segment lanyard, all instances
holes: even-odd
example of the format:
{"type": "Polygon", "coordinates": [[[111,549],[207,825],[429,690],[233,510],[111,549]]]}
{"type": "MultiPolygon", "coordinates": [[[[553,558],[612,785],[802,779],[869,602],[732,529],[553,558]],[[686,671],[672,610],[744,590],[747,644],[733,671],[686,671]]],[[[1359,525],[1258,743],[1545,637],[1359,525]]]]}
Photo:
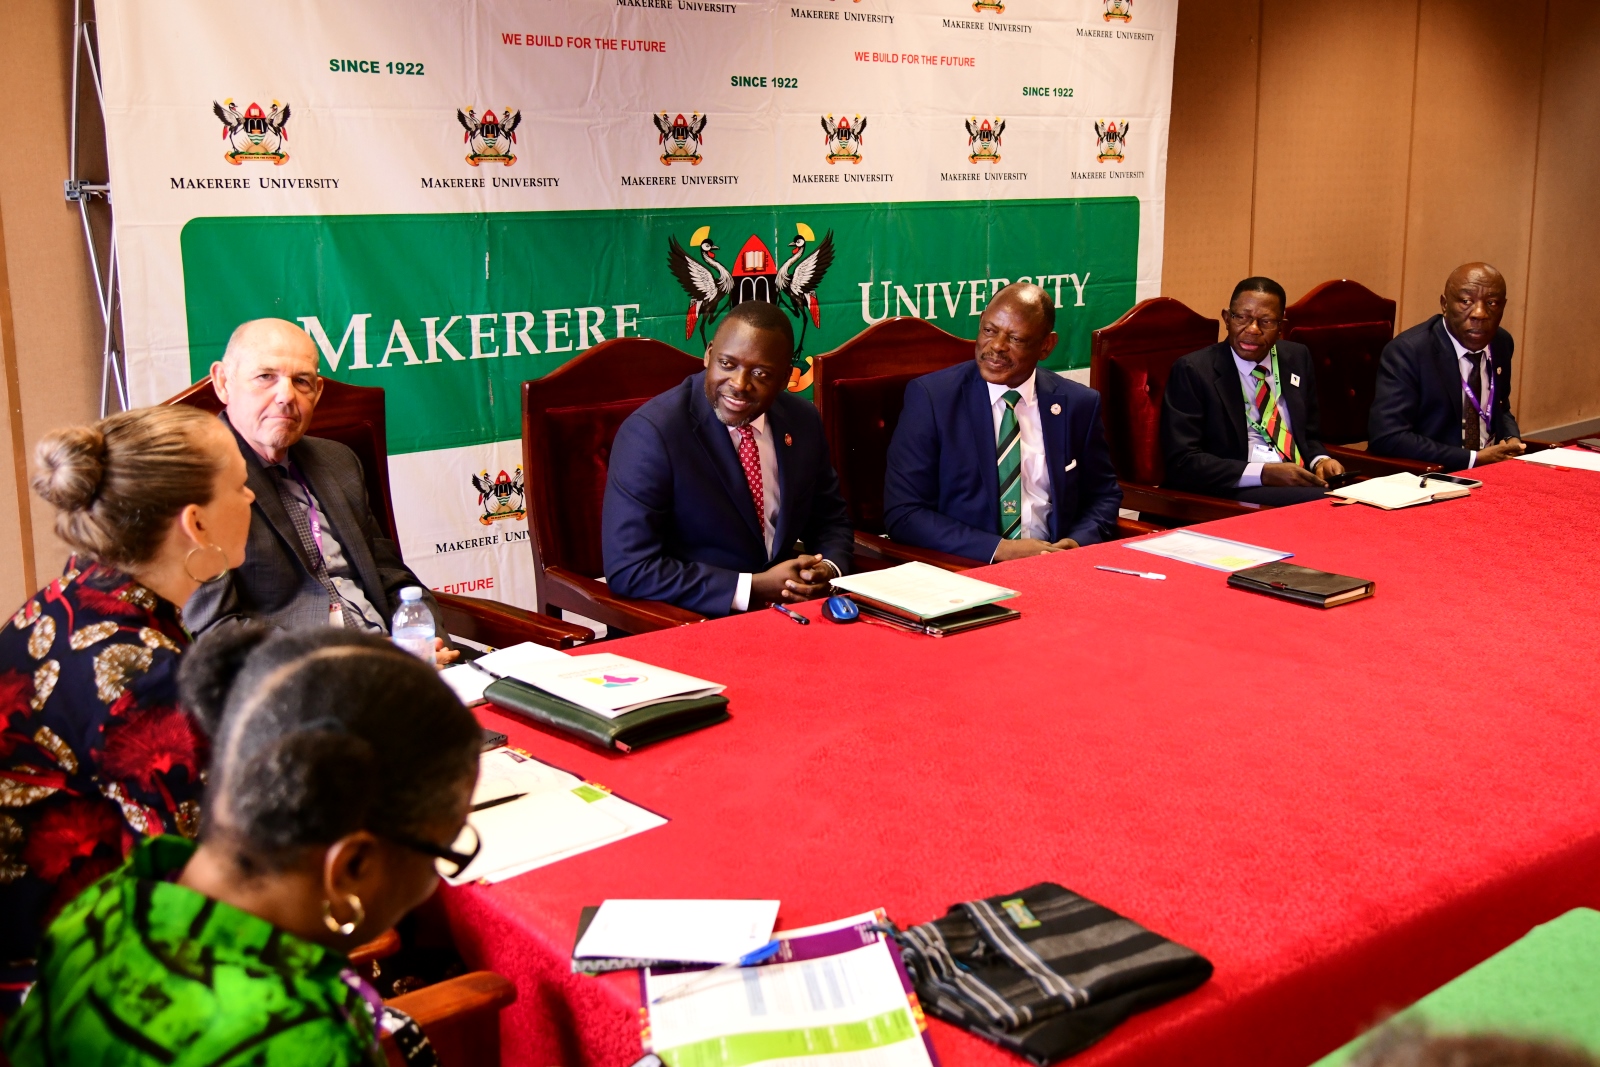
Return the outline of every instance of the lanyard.
{"type": "Polygon", "coordinates": [[[302,488],[306,495],[307,516],[310,530],[318,552],[322,559],[326,558],[323,541],[322,526],[315,497],[306,481],[297,468],[290,464],[284,464],[291,478],[302,488]]]}
{"type": "MultiPolygon", "coordinates": [[[[1257,432],[1281,456],[1276,443],[1263,424],[1258,420],[1254,396],[1242,380],[1241,387],[1245,392],[1248,427],[1257,432]]],[[[1270,352],[1271,367],[1268,403],[1265,410],[1272,411],[1279,406],[1281,399],[1279,384],[1281,380],[1275,344],[1270,352]]],[[[1283,455],[1284,461],[1293,462],[1292,457],[1283,455]]]]}
{"type": "MultiPolygon", "coordinates": [[[[1488,377],[1487,406],[1481,403],[1469,384],[1468,379],[1470,372],[1462,374],[1462,383],[1464,392],[1473,408],[1486,425],[1492,426],[1492,416],[1496,402],[1497,384],[1492,359],[1488,358],[1489,350],[1485,349],[1483,354],[1484,358],[1482,368],[1484,376],[1488,377]]],[[[1469,359],[1472,353],[1468,353],[1469,359]]]]}

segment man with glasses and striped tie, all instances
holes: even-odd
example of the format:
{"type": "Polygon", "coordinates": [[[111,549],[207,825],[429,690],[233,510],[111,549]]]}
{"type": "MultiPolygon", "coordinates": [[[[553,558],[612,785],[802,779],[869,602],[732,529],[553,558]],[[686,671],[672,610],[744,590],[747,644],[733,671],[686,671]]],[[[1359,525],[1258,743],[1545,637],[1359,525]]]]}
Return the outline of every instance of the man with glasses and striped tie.
{"type": "Polygon", "coordinates": [[[1166,487],[1274,506],[1295,504],[1323,497],[1329,479],[1344,474],[1343,466],[1325,453],[1319,440],[1316,391],[1311,355],[1305,346],[1280,339],[1286,301],[1284,289],[1271,278],[1253,277],[1239,282],[1222,317],[1228,340],[1182,357],[1174,364],[1164,393],[1161,429],[1166,487]]]}
{"type": "Polygon", "coordinates": [[[1507,286],[1498,269],[1477,261],[1460,266],[1448,278],[1440,301],[1441,313],[1402,332],[1383,349],[1369,421],[1369,447],[1374,454],[1440,463],[1447,472],[1472,468],[1520,455],[1525,449],[1510,403],[1513,339],[1500,325],[1507,301],[1507,286]]]}
{"type": "Polygon", "coordinates": [[[1056,346],[1055,307],[1043,288],[1019,282],[997,292],[980,319],[974,360],[914,379],[907,385],[904,407],[888,451],[884,495],[885,526],[893,540],[986,562],[1016,559],[1103,541],[1115,530],[1122,497],[1101,423],[1098,393],[1038,366],[1056,346]]]}

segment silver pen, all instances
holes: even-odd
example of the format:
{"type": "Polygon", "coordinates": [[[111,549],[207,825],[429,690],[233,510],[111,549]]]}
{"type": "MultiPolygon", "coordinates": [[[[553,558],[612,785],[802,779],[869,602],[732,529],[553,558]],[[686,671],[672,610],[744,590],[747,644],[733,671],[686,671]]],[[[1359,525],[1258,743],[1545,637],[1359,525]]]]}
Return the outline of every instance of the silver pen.
{"type": "Polygon", "coordinates": [[[1147,572],[1125,569],[1102,565],[1095,565],[1095,569],[1115,573],[1156,580],[1165,580],[1167,575],[1156,572],[1147,572]]]}

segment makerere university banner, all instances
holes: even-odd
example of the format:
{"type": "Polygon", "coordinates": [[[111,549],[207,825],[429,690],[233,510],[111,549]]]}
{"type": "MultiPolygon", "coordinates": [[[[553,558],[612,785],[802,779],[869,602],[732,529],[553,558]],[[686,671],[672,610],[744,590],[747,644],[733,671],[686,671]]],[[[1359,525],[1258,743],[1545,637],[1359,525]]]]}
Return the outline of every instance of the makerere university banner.
{"type": "Polygon", "coordinates": [[[302,322],[320,348],[327,377],[386,389],[392,490],[405,558],[430,586],[532,606],[534,596],[521,467],[519,386],[614,336],[653,336],[698,356],[723,313],[743,299],[772,300],[792,316],[797,338],[791,389],[809,389],[811,359],[887,316],[914,315],[969,337],[989,296],[1011,280],[1038,281],[1059,303],[1057,369],[1086,367],[1090,333],[1160,288],[1166,154],[1177,0],[390,0],[287,0],[267,6],[235,0],[98,0],[128,370],[135,404],[158,402],[204,374],[239,321],[269,315],[302,322]]]}

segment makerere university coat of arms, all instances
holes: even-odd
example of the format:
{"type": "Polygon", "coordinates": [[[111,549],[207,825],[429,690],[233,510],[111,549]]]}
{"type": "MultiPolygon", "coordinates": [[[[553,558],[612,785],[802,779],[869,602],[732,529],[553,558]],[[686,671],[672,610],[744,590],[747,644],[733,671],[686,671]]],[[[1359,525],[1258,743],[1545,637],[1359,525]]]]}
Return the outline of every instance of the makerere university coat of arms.
{"type": "Polygon", "coordinates": [[[670,119],[665,111],[651,117],[659,133],[659,143],[663,148],[661,162],[668,167],[674,163],[686,162],[696,166],[703,160],[699,150],[703,138],[703,132],[707,124],[707,117],[695,112],[687,120],[681,113],[670,119]]]}
{"type": "Polygon", "coordinates": [[[513,476],[502,470],[492,480],[487,469],[471,477],[472,484],[479,494],[479,506],[484,510],[479,520],[485,527],[502,520],[520,520],[526,517],[523,469],[518,465],[513,476]]]}
{"type": "Polygon", "coordinates": [[[729,308],[750,299],[774,303],[797,320],[800,326],[792,359],[791,390],[797,391],[810,386],[810,367],[803,349],[808,326],[820,327],[821,305],[816,293],[834,258],[833,233],[829,230],[819,243],[812,228],[800,222],[789,245],[791,256],[780,264],[762,239],[752,233],[741,248],[731,270],[716,258],[719,247],[711,238],[711,227],[703,226],[694,231],[689,244],[700,252],[697,259],[670,235],[668,267],[690,299],[685,322],[685,340],[691,338],[698,327],[702,344],[708,345],[717,319],[729,308]]]}
{"type": "Polygon", "coordinates": [[[830,165],[842,161],[860,164],[862,137],[867,124],[867,118],[856,115],[853,123],[842,115],[836,122],[831,114],[821,119],[821,124],[825,134],[825,142],[829,150],[825,158],[830,165]]]}
{"type": "Polygon", "coordinates": [[[480,120],[473,108],[457,109],[458,120],[465,131],[464,141],[470,149],[465,161],[476,167],[485,162],[513,165],[517,158],[513,150],[516,140],[515,132],[521,121],[521,110],[507,107],[502,109],[498,117],[492,109],[486,110],[480,120]]]}
{"type": "Polygon", "coordinates": [[[1131,22],[1132,17],[1131,10],[1133,0],[1104,0],[1104,8],[1103,21],[1121,21],[1125,23],[1131,22]]]}
{"type": "Polygon", "coordinates": [[[213,102],[213,112],[223,125],[222,137],[231,147],[223,156],[232,165],[239,165],[245,161],[266,161],[280,166],[289,160],[286,146],[290,105],[273,100],[270,112],[265,111],[254,101],[241,114],[231,97],[220,103],[213,102]]]}
{"type": "Polygon", "coordinates": [[[970,150],[969,161],[974,164],[984,162],[994,164],[1000,161],[1001,136],[1006,124],[1004,120],[997,117],[992,124],[987,118],[980,122],[975,116],[966,120],[965,127],[969,135],[968,144],[970,150]]]}
{"type": "Polygon", "coordinates": [[[1120,124],[1115,120],[1097,120],[1094,127],[1097,137],[1097,159],[1102,162],[1114,161],[1119,162],[1124,159],[1125,143],[1128,130],[1128,122],[1124,119],[1120,124]]]}

